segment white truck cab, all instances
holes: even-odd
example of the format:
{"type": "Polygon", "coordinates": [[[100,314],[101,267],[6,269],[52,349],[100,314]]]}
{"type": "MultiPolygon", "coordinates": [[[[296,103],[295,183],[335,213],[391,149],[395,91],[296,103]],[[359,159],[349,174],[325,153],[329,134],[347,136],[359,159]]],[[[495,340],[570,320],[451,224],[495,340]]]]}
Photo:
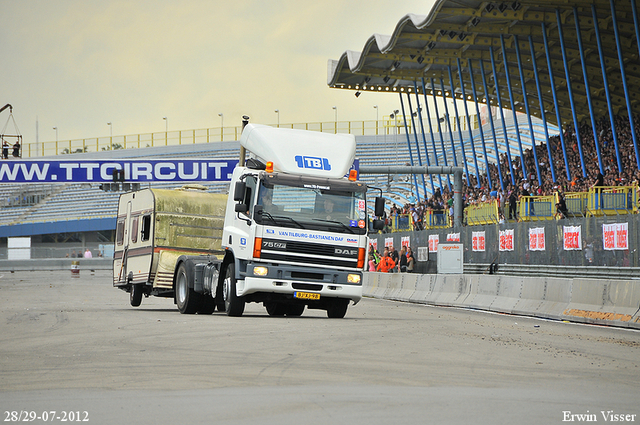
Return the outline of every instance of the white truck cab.
{"type": "MultiPolygon", "coordinates": [[[[167,296],[169,288],[181,313],[211,313],[216,308],[232,316],[242,316],[246,302],[261,302],[271,316],[300,316],[305,308],[326,310],[329,318],[344,318],[350,303],[358,303],[362,297],[362,273],[365,266],[368,243],[367,186],[357,180],[357,170],[351,170],[355,155],[355,138],[351,135],[276,128],[261,125],[247,124],[239,141],[242,147],[240,163],[234,170],[227,199],[221,238],[218,227],[212,223],[211,238],[220,241],[220,250],[210,246],[211,253],[208,257],[181,255],[175,257],[173,286],[164,290],[163,296],[167,296]],[[245,162],[244,149],[252,156],[245,162]]],[[[375,216],[383,216],[384,202],[380,196],[375,203],[375,216]]],[[[117,285],[126,290],[140,288],[133,282],[119,280],[117,285]]],[[[154,287],[143,285],[141,293],[157,295],[154,287]]],[[[379,230],[383,224],[382,220],[374,220],[373,227],[379,230]]]]}

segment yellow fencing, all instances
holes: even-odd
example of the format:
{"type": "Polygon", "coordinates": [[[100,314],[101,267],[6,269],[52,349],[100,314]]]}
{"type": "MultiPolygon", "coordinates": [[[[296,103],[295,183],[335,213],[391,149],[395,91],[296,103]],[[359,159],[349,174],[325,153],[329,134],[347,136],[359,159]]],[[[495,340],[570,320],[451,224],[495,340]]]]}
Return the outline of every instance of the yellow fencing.
{"type": "Polygon", "coordinates": [[[614,215],[638,213],[638,186],[617,186],[615,187],[604,187],[590,188],[588,193],[587,216],[595,216],[614,215]]]}
{"type": "Polygon", "coordinates": [[[438,210],[439,212],[433,210],[429,210],[425,211],[423,222],[423,227],[426,229],[430,229],[447,228],[451,227],[451,222],[449,214],[448,209],[444,209],[442,210],[438,210]]]}
{"type": "MultiPolygon", "coordinates": [[[[422,223],[422,229],[430,229],[447,228],[451,227],[451,221],[448,212],[445,208],[440,214],[432,210],[425,211],[422,223]]],[[[410,214],[398,214],[400,215],[389,217],[388,231],[391,232],[414,231],[420,229],[415,224],[413,218],[410,214]]]]}
{"type": "Polygon", "coordinates": [[[476,225],[493,224],[498,223],[499,219],[498,200],[493,200],[493,201],[470,205],[465,209],[466,221],[468,225],[476,225]]]}
{"type": "Polygon", "coordinates": [[[567,206],[568,214],[570,216],[584,216],[586,215],[589,193],[587,192],[571,192],[564,194],[565,202],[567,206]]]}
{"type": "Polygon", "coordinates": [[[407,214],[398,214],[400,215],[389,217],[389,223],[388,230],[391,232],[395,232],[410,231],[414,230],[414,224],[411,215],[407,214]]]}
{"type": "Polygon", "coordinates": [[[551,220],[555,219],[556,211],[555,205],[557,200],[555,195],[551,195],[547,196],[521,196],[518,208],[520,221],[530,221],[551,220]]]}

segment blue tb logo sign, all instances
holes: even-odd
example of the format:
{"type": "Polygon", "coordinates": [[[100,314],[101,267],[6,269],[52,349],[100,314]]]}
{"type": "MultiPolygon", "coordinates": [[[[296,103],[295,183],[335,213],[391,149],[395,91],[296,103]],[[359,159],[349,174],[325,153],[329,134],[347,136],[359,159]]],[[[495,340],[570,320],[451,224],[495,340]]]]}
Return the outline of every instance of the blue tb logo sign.
{"type": "Polygon", "coordinates": [[[329,162],[328,158],[315,157],[296,155],[295,160],[299,168],[315,169],[329,171],[331,170],[331,166],[329,162]]]}

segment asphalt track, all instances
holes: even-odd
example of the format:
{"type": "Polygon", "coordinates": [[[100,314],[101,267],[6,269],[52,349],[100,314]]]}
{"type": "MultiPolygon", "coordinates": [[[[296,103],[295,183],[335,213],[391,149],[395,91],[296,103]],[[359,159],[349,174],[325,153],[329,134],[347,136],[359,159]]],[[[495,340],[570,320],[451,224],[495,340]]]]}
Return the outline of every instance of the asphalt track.
{"type": "Polygon", "coordinates": [[[35,412],[35,423],[44,423],[43,412],[49,412],[48,422],[62,422],[70,413],[93,424],[433,424],[557,424],[594,416],[597,422],[605,422],[602,412],[612,411],[640,423],[640,331],[580,325],[456,309],[368,299],[350,308],[345,319],[328,319],[323,311],[306,311],[301,318],[269,318],[261,305],[249,304],[244,317],[234,319],[216,312],[212,316],[180,315],[170,299],[146,298],[140,308],[129,307],[127,294],[112,287],[108,271],[82,271],[80,278],[71,278],[71,272],[8,272],[0,276],[0,421],[12,422],[11,412],[35,412]]]}

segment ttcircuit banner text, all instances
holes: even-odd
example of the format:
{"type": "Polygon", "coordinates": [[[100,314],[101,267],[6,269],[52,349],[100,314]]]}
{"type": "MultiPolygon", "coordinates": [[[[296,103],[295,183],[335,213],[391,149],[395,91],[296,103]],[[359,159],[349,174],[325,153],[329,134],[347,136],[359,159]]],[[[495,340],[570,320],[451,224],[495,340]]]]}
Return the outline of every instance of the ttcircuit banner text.
{"type": "Polygon", "coordinates": [[[143,160],[128,161],[112,160],[108,161],[100,160],[86,161],[4,161],[0,166],[0,183],[29,183],[34,182],[80,183],[87,182],[94,183],[113,182],[113,170],[124,170],[124,180],[128,182],[169,181],[230,181],[233,170],[239,161],[235,160],[143,160]]]}

